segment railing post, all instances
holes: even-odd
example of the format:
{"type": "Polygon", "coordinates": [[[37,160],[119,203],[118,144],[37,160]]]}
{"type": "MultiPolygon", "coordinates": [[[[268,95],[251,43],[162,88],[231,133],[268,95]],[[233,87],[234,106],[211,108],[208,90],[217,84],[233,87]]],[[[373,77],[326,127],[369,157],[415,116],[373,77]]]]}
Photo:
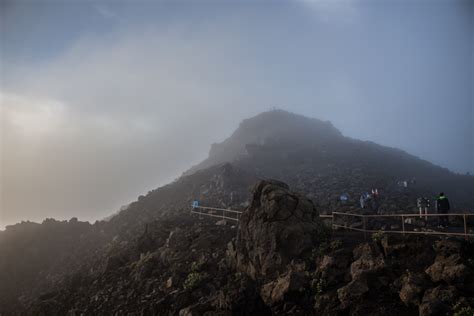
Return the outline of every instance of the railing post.
{"type": "Polygon", "coordinates": [[[403,235],[405,235],[405,226],[404,215],[401,215],[402,221],[402,227],[403,235]]]}
{"type": "Polygon", "coordinates": [[[467,229],[467,225],[466,214],[463,214],[464,228],[465,238],[466,240],[468,239],[467,232],[468,234],[467,229]]]}

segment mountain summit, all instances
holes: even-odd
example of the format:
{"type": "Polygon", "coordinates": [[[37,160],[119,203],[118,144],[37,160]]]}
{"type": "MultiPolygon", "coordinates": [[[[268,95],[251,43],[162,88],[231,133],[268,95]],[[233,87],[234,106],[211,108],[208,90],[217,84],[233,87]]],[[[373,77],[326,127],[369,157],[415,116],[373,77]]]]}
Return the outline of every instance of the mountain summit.
{"type": "Polygon", "coordinates": [[[227,139],[220,143],[212,145],[209,153],[209,157],[201,163],[189,170],[186,174],[218,164],[226,162],[231,162],[248,154],[247,146],[256,145],[262,146],[276,144],[280,146],[320,146],[326,143],[340,140],[342,136],[341,132],[334,127],[329,121],[324,121],[295,114],[281,110],[272,110],[242,121],[240,125],[234,133],[227,139]]]}

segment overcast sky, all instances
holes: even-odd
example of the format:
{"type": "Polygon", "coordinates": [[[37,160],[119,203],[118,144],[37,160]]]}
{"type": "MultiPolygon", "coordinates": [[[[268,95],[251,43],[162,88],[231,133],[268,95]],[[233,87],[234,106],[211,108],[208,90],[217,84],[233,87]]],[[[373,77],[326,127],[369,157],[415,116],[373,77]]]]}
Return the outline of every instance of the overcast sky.
{"type": "Polygon", "coordinates": [[[346,135],[399,148],[459,173],[474,172],[473,88],[474,56],[474,0],[365,1],[361,0],[339,1],[296,0],[292,1],[80,1],[0,0],[0,100],[1,104],[0,183],[0,227],[26,219],[40,221],[46,217],[66,219],[76,216],[83,220],[94,220],[109,215],[138,196],[177,177],[186,169],[206,157],[211,143],[221,141],[230,135],[242,120],[274,106],[305,115],[330,121],[346,135]]]}

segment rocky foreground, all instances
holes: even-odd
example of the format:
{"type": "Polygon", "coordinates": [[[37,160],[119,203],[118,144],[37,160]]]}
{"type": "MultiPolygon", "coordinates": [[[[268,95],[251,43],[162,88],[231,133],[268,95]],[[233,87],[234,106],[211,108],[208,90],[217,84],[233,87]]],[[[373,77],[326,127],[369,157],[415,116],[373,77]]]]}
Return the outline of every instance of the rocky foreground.
{"type": "Polygon", "coordinates": [[[343,232],[331,232],[320,220],[318,211],[310,200],[290,191],[286,184],[274,181],[260,181],[253,189],[250,203],[237,227],[207,220],[183,222],[173,229],[162,222],[153,223],[133,244],[120,245],[108,259],[104,267],[97,271],[81,271],[28,306],[30,313],[40,315],[450,315],[472,315],[474,304],[474,244],[463,240],[420,237],[378,236],[365,240],[358,234],[343,232]]]}

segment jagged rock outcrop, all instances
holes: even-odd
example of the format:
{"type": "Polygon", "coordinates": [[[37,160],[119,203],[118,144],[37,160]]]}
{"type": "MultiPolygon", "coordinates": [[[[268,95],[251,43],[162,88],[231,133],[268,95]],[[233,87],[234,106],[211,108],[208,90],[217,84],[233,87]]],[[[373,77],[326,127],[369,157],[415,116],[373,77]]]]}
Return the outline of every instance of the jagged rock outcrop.
{"type": "Polygon", "coordinates": [[[375,274],[381,271],[386,267],[384,257],[380,250],[373,244],[366,243],[361,245],[354,250],[354,255],[355,261],[351,264],[350,269],[350,273],[353,280],[358,279],[368,274],[375,274]]]}
{"type": "Polygon", "coordinates": [[[469,267],[467,263],[463,258],[463,248],[462,244],[459,240],[449,239],[447,240],[441,240],[436,242],[434,247],[437,253],[434,263],[427,268],[425,272],[426,272],[434,283],[444,282],[457,288],[474,294],[474,272],[473,268],[469,267]]]}
{"type": "Polygon", "coordinates": [[[264,302],[269,306],[285,301],[285,296],[292,293],[299,295],[305,291],[309,284],[308,277],[301,271],[297,271],[290,269],[287,273],[273,281],[270,282],[262,286],[260,294],[264,302]]]}
{"type": "Polygon", "coordinates": [[[435,288],[427,290],[424,295],[419,310],[419,316],[444,315],[449,314],[456,303],[459,297],[459,293],[454,286],[449,286],[441,285],[435,288]]]}
{"type": "Polygon", "coordinates": [[[242,215],[235,243],[229,244],[229,254],[237,270],[244,272],[254,279],[261,277],[273,278],[284,272],[292,261],[310,254],[312,249],[317,243],[317,232],[321,225],[318,212],[311,201],[306,198],[291,192],[286,184],[277,181],[263,180],[256,184],[252,191],[252,199],[249,206],[242,215]]]}
{"type": "Polygon", "coordinates": [[[349,307],[360,301],[363,297],[369,290],[366,280],[364,278],[360,278],[352,281],[345,286],[337,290],[337,297],[341,303],[341,307],[344,309],[349,307]]]}
{"type": "Polygon", "coordinates": [[[430,285],[429,281],[425,273],[413,273],[409,271],[401,278],[402,287],[399,293],[399,297],[404,304],[408,306],[419,306],[424,292],[430,285]]]}

